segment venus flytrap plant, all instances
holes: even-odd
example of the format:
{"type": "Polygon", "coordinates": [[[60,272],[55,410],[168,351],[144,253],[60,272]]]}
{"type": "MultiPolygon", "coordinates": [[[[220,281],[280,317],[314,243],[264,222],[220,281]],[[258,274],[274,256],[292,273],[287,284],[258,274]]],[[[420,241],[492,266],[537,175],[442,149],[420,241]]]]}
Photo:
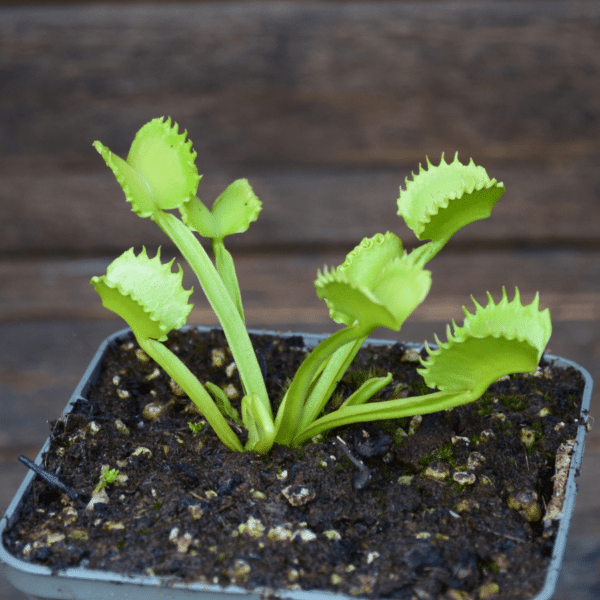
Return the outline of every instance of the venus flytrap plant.
{"type": "Polygon", "coordinates": [[[157,118],[144,125],[136,135],[126,161],[115,155],[97,140],[94,145],[114,174],[134,212],[140,217],[152,219],[167,235],[177,247],[197,277],[208,300],[218,317],[228,341],[246,393],[256,393],[267,411],[271,411],[261,372],[244,323],[240,302],[238,307],[239,290],[232,264],[221,247],[223,236],[247,229],[251,221],[255,220],[260,210],[260,201],[252,194],[247,182],[237,182],[228,188],[217,201],[211,212],[195,197],[200,179],[195,163],[196,152],[191,149],[191,141],[186,141],[187,132],[178,135],[178,125],[157,118]],[[210,236],[214,235],[220,249],[222,274],[219,273],[191,229],[174,215],[165,211],[178,208],[186,220],[210,236]]]}
{"type": "MultiPolygon", "coordinates": [[[[398,202],[398,213],[421,240],[432,240],[412,251],[407,259],[416,267],[421,269],[445,244],[456,231],[471,222],[489,217],[492,207],[505,190],[503,184],[489,178],[485,169],[474,165],[472,159],[468,165],[460,164],[457,154],[452,164],[447,164],[442,154],[440,165],[434,168],[427,158],[428,171],[419,167],[419,174],[410,181],[406,178],[406,190],[401,192],[398,202]]],[[[329,359],[326,370],[313,390],[312,396],[319,396],[318,400],[312,399],[308,402],[301,423],[304,427],[308,426],[322,409],[367,336],[341,348],[329,359]]],[[[345,262],[336,270],[339,278],[347,271],[354,281],[365,283],[372,275],[373,255],[360,245],[349,254],[345,262]]],[[[348,319],[335,308],[336,304],[334,297],[328,298],[327,291],[321,291],[330,309],[330,315],[336,322],[350,325],[348,319]]],[[[390,243],[386,248],[393,253],[388,256],[389,261],[402,255],[402,243],[396,238],[395,256],[390,243]]],[[[374,382],[364,389],[374,388],[374,394],[379,390],[374,382]]],[[[408,290],[403,286],[402,296],[406,296],[408,290]]],[[[361,395],[366,401],[372,396],[361,395]]],[[[368,246],[369,239],[362,242],[368,246]]],[[[319,279],[315,284],[319,290],[319,279]]]]}
{"type": "Polygon", "coordinates": [[[144,248],[138,256],[131,248],[110,264],[105,275],[92,278],[91,282],[100,296],[105,307],[117,313],[129,324],[142,350],[163,368],[197,406],[223,442],[232,450],[242,450],[242,445],[225,418],[205,388],[176,355],[160,342],[165,341],[169,332],[183,326],[192,307],[188,302],[192,290],[185,291],[181,285],[183,274],[181,266],[176,274],[171,269],[174,259],[164,266],[160,261],[160,251],[154,259],[149,259],[144,248]]]}
{"type": "Polygon", "coordinates": [[[341,376],[368,336],[378,327],[383,326],[398,331],[404,321],[428,293],[431,283],[430,273],[412,264],[404,253],[400,239],[390,232],[364,239],[347,257],[345,262],[335,270],[320,272],[315,284],[318,296],[327,300],[332,318],[346,326],[319,344],[300,367],[282,403],[276,422],[278,429],[277,442],[285,444],[292,444],[298,428],[303,429],[311,423],[323,409],[341,376]],[[326,365],[312,393],[308,393],[314,378],[322,366],[326,365]],[[326,361],[338,352],[331,364],[326,361]]]}
{"type": "Polygon", "coordinates": [[[474,300],[476,310],[473,315],[463,307],[466,317],[461,328],[453,321],[454,334],[447,328],[447,342],[441,342],[436,335],[437,349],[432,349],[426,344],[429,356],[426,361],[420,360],[424,368],[418,370],[430,388],[436,388],[440,391],[418,396],[367,404],[342,405],[338,410],[316,420],[298,435],[297,442],[301,443],[317,434],[337,426],[370,420],[391,419],[430,413],[448,409],[476,400],[482,396],[488,386],[504,375],[515,373],[535,371],[551,333],[551,322],[548,308],[539,312],[539,296],[535,297],[531,304],[522,306],[517,288],[513,302],[509,302],[504,288],[502,298],[496,305],[488,292],[489,304],[483,308],[474,300]]]}
{"type": "Polygon", "coordinates": [[[505,290],[498,305],[490,297],[486,308],[477,304],[474,315],[465,310],[464,326],[448,327],[447,341],[432,349],[426,345],[429,356],[420,370],[426,384],[437,391],[419,396],[368,403],[374,395],[392,382],[392,375],[369,378],[334,411],[323,414],[333,392],[367,337],[379,326],[399,331],[405,320],[425,298],[431,286],[431,273],[423,268],[460,227],[488,216],[505,187],[473,163],[445,162],[419,170],[398,198],[398,212],[421,241],[429,240],[408,254],[397,236],[389,232],[364,239],[337,268],[320,271],[315,282],[317,295],[326,301],[332,318],[344,327],[317,345],[298,369],[274,416],[245,325],[240,293],[232,258],[223,243],[224,236],[246,231],[262,207],[246,180],[239,180],[230,185],[209,209],[195,196],[199,180],[190,143],[169,120],[154,119],[138,132],[125,162],[96,141],[95,145],[115,174],[135,212],[156,222],[177,246],[195,274],[222,324],[245,390],[239,413],[220,388],[208,381],[204,386],[163,343],[169,331],[183,326],[191,309],[188,299],[191,292],[181,288],[182,272],[171,272],[173,261],[162,266],[159,255],[150,260],[144,250],[136,257],[132,248],[112,263],[104,276],[91,279],[105,306],[121,315],[130,325],[142,349],[176,381],[198,407],[219,437],[231,450],[267,453],[275,442],[295,448],[321,432],[350,423],[418,415],[451,408],[478,399],[489,385],[505,374],[535,370],[551,333],[549,310],[540,311],[538,296],[530,305],[522,306],[517,289],[513,302],[508,301],[505,290]],[[244,447],[227,420],[246,427],[248,439],[244,447]],[[210,239],[215,261],[214,265],[193,232],[210,239]],[[182,220],[165,211],[178,208],[182,220]]]}

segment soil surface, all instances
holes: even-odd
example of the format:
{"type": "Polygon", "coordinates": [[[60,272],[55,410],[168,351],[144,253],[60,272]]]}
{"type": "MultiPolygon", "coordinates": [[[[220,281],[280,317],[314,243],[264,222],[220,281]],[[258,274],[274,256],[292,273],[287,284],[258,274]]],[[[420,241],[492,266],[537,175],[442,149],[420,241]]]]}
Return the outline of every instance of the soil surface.
{"type": "MultiPolygon", "coordinates": [[[[227,451],[208,425],[194,434],[187,423],[203,423],[202,415],[161,370],[140,351],[133,338],[125,338],[109,350],[99,380],[85,400],[78,401],[70,415],[51,423],[51,449],[44,457],[44,467],[81,495],[77,502],[36,477],[18,523],[5,533],[5,543],[14,555],[58,570],[75,565],[135,574],[156,574],[171,580],[202,581],[226,586],[233,583],[270,597],[278,589],[303,590],[321,589],[372,598],[468,600],[482,598],[530,598],[542,587],[558,523],[545,518],[552,497],[556,458],[561,444],[576,435],[584,381],[576,369],[559,369],[543,360],[536,375],[514,375],[494,383],[479,401],[441,413],[340,428],[294,451],[277,445],[267,456],[227,451]],[[105,466],[119,470],[119,478],[104,489],[93,508],[85,508],[105,466]]],[[[167,345],[204,381],[213,381],[233,396],[242,389],[222,332],[172,332],[167,345]]],[[[393,382],[379,394],[378,399],[427,393],[413,351],[399,345],[362,349],[350,371],[377,368],[377,373],[393,372],[393,382]]],[[[253,344],[266,358],[268,390],[275,410],[287,377],[292,376],[306,352],[303,339],[252,335],[253,344]]],[[[334,398],[346,398],[362,381],[351,372],[340,383],[334,398]]]]}

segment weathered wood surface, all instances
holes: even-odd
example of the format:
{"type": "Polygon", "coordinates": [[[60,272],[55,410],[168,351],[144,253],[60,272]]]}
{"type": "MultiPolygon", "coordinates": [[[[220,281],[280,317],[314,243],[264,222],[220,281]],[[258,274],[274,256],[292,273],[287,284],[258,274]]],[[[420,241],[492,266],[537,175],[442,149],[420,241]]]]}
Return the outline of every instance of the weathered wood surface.
{"type": "MultiPolygon", "coordinates": [[[[399,187],[410,172],[407,168],[373,170],[363,169],[330,171],[293,169],[254,172],[241,167],[228,173],[208,174],[200,181],[198,194],[209,206],[223,189],[237,177],[246,176],[263,202],[263,211],[247,232],[227,239],[232,248],[270,251],[323,247],[352,248],[361,238],[391,229],[409,245],[418,241],[396,213],[399,187]]],[[[141,219],[132,212],[111,172],[106,167],[100,172],[55,172],[32,176],[0,174],[0,199],[3,215],[0,225],[0,250],[14,255],[50,252],[71,255],[122,251],[133,245],[155,247],[170,243],[163,233],[147,219],[141,219]]],[[[515,247],[524,243],[548,246],[567,243],[579,246],[597,243],[600,231],[600,173],[590,162],[584,170],[582,160],[578,166],[543,168],[536,166],[498,164],[488,168],[489,175],[505,183],[507,191],[496,206],[490,219],[469,226],[455,235],[450,245],[466,245],[515,247]]]]}
{"type": "Polygon", "coordinates": [[[3,105],[5,131],[0,148],[3,154],[90,154],[89,140],[99,137],[123,153],[141,122],[168,113],[195,133],[195,146],[207,164],[284,165],[396,165],[422,159],[423,153],[460,150],[483,158],[558,161],[598,151],[600,46],[600,7],[596,2],[573,2],[362,3],[340,4],[248,3],[185,4],[12,9],[2,10],[3,105]]]}
{"type": "MultiPolygon", "coordinates": [[[[523,302],[530,302],[538,291],[542,308],[549,307],[555,321],[577,321],[600,320],[600,251],[556,250],[540,251],[529,250],[441,253],[426,266],[432,273],[433,285],[426,301],[415,310],[410,320],[443,322],[463,318],[462,305],[471,306],[471,294],[481,303],[487,303],[486,290],[499,300],[504,285],[511,299],[516,286],[520,288],[523,302]]],[[[103,274],[113,257],[95,257],[84,259],[22,259],[0,260],[0,322],[29,321],[35,320],[102,319],[113,318],[114,314],[103,308],[94,289],[89,283],[92,276],[103,274]]],[[[316,322],[326,325],[329,320],[327,307],[316,295],[313,283],[320,268],[340,265],[346,256],[338,252],[322,253],[296,253],[283,256],[234,254],[248,326],[266,326],[270,320],[279,326],[293,323],[299,326],[316,322]]],[[[195,305],[190,318],[196,324],[217,324],[216,319],[193,274],[179,256],[163,252],[161,256],[165,261],[173,256],[184,268],[184,287],[196,289],[190,301],[195,305]]]]}
{"type": "Polygon", "coordinates": [[[456,241],[510,241],[526,239],[547,245],[557,238],[589,242],[598,239],[600,130],[600,4],[593,2],[485,2],[455,3],[241,3],[0,8],[0,202],[4,217],[0,225],[0,249],[13,253],[70,253],[106,251],[134,244],[158,245],[163,239],[151,226],[130,215],[120,193],[90,143],[98,138],[123,156],[136,130],[150,118],[169,114],[190,131],[205,178],[199,192],[208,203],[234,177],[249,177],[266,204],[264,213],[248,233],[232,243],[249,249],[286,245],[347,244],[388,226],[392,218],[399,185],[427,154],[437,161],[441,152],[471,156],[506,184],[509,191],[490,222],[461,231],[456,241]]]}

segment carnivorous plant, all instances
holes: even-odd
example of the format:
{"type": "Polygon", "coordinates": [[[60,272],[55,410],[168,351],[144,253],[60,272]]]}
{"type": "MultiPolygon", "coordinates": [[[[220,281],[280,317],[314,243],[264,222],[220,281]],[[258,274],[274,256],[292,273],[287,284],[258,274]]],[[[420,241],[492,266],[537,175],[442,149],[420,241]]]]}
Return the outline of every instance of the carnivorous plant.
{"type": "Polygon", "coordinates": [[[265,453],[276,443],[295,447],[332,428],[351,423],[409,416],[443,410],[478,399],[490,384],[502,376],[518,372],[535,371],[551,333],[549,309],[540,311],[538,295],[530,305],[522,305],[518,289],[510,302],[504,289],[497,304],[489,293],[487,307],[476,303],[473,314],[465,308],[464,324],[448,326],[446,343],[436,337],[437,349],[425,345],[429,355],[419,371],[428,387],[439,390],[422,396],[368,402],[391,381],[392,375],[370,378],[337,408],[325,414],[324,410],[337,385],[368,336],[379,326],[399,331],[403,323],[428,294],[431,284],[431,273],[423,268],[458,230],[473,221],[488,218],[505,185],[489,178],[485,170],[472,162],[464,166],[457,157],[449,164],[443,158],[436,167],[428,161],[400,192],[397,211],[423,244],[407,253],[398,237],[390,232],[363,239],[338,267],[319,271],[315,284],[317,295],[326,301],[332,319],[344,326],[315,347],[300,366],[274,415],[259,364],[245,326],[241,296],[233,261],[223,242],[226,236],[246,231],[261,211],[261,204],[246,179],[235,180],[209,208],[196,196],[200,180],[191,143],[172,121],[157,118],[144,125],[136,135],[125,161],[97,141],[94,145],[112,170],[135,214],[153,220],[171,239],[197,277],[222,326],[240,376],[244,392],[239,413],[223,391],[209,381],[204,385],[163,343],[171,331],[184,325],[193,306],[187,302],[192,291],[182,288],[182,269],[172,272],[173,261],[162,265],[159,251],[155,257],[129,249],[109,265],[106,274],[91,280],[105,307],[119,314],[130,326],[141,348],[171,376],[194,402],[225,445],[232,450],[265,453]],[[245,426],[249,434],[243,446],[229,421],[245,426]],[[207,254],[195,233],[210,239],[214,262],[207,254]],[[180,217],[166,211],[178,209],[180,217]]]}

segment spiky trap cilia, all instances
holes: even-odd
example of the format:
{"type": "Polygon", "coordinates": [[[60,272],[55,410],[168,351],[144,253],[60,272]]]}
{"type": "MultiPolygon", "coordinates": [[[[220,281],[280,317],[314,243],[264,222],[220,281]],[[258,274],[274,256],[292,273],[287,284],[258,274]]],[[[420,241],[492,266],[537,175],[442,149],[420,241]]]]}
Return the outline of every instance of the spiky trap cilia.
{"type": "Polygon", "coordinates": [[[326,301],[332,319],[344,326],[314,348],[299,367],[275,414],[245,324],[240,291],[232,257],[223,244],[226,236],[246,231],[263,207],[245,178],[231,183],[209,209],[196,195],[200,179],[195,163],[196,156],[186,132],[179,134],[177,124],[158,118],[144,125],[137,134],[125,161],[97,141],[94,145],[116,177],[136,215],[153,220],[175,244],[196,276],[221,324],[240,375],[244,392],[239,412],[231,404],[225,393],[213,383],[204,384],[163,344],[169,332],[184,325],[192,307],[188,302],[192,290],[182,288],[182,271],[172,272],[172,262],[162,265],[159,254],[151,260],[144,249],[137,256],[131,248],[115,260],[104,275],[91,279],[105,306],[120,315],[129,324],[141,348],[180,385],[229,450],[267,453],[275,442],[295,448],[328,429],[352,423],[410,416],[443,410],[478,399],[490,384],[506,374],[535,371],[551,334],[550,310],[540,310],[538,296],[528,305],[522,305],[518,289],[510,302],[504,289],[497,304],[489,293],[487,306],[476,304],[473,314],[465,308],[464,324],[448,326],[445,343],[436,338],[437,348],[426,347],[429,355],[419,370],[427,385],[438,390],[421,396],[372,402],[373,396],[390,383],[392,376],[370,378],[335,410],[324,411],[338,383],[368,336],[379,326],[399,331],[405,320],[426,297],[431,285],[431,273],[424,268],[457,230],[474,221],[488,217],[505,188],[471,160],[466,166],[456,159],[434,166],[430,162],[407,182],[397,202],[398,213],[423,244],[408,253],[399,238],[390,232],[363,239],[338,267],[319,271],[315,284],[317,295],[326,301]],[[211,240],[213,260],[204,249],[195,233],[211,240]],[[233,429],[241,425],[247,429],[248,439],[244,446],[233,429]],[[181,219],[167,211],[178,209],[181,219]]]}

